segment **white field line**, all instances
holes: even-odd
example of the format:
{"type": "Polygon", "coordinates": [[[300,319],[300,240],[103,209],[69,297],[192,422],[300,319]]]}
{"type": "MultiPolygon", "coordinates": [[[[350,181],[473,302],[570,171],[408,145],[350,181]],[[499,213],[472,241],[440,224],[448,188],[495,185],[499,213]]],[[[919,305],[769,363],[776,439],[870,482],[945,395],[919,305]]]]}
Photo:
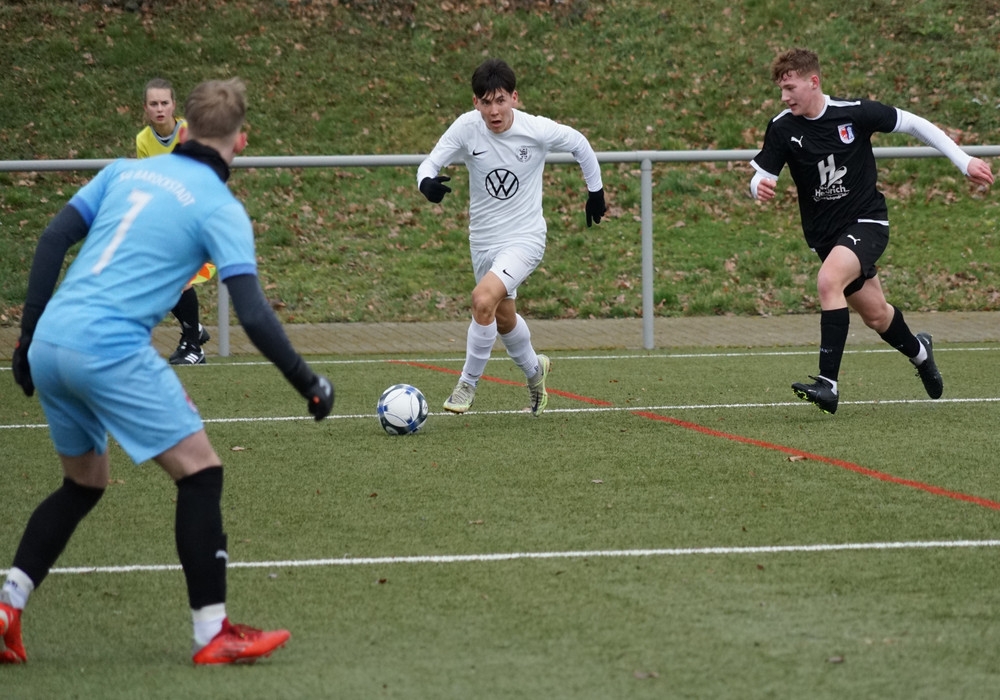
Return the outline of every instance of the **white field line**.
{"type": "MultiPolygon", "coordinates": [[[[602,355],[559,355],[557,359],[561,362],[566,361],[673,359],[692,359],[737,358],[801,356],[816,356],[818,349],[800,351],[743,351],[679,353],[656,352],[651,354],[640,351],[630,354],[602,355]]],[[[464,363],[464,355],[446,358],[416,358],[324,360],[309,360],[310,365],[383,364],[393,362],[412,362],[429,364],[464,363]]],[[[935,354],[951,352],[990,352],[1000,351],[1000,346],[993,347],[935,348],[935,354]]],[[[898,354],[897,350],[890,348],[873,348],[858,350],[845,350],[844,355],[889,354],[898,354]]],[[[270,365],[265,361],[228,363],[220,366],[237,366],[270,365]]],[[[490,357],[490,362],[503,361],[511,361],[508,356],[499,354],[490,357]]]]}
{"type": "MultiPolygon", "coordinates": [[[[801,401],[787,402],[715,404],[678,404],[643,406],[636,405],[622,406],[563,408],[546,408],[546,413],[578,414],[588,413],[650,411],[706,410],[720,410],[754,408],[776,408],[793,407],[812,408],[811,404],[801,401]]],[[[991,403],[1000,402],[1000,397],[985,397],[979,398],[882,400],[866,401],[843,401],[838,405],[875,405],[931,403],[935,404],[960,403],[991,403]]],[[[268,417],[224,418],[203,418],[204,424],[264,423],[277,422],[313,421],[312,416],[274,416],[268,417]]],[[[466,415],[517,415],[527,412],[522,409],[487,411],[469,410],[466,415]]],[[[372,419],[373,413],[339,414],[330,416],[324,420],[341,420],[372,419]]],[[[0,426],[0,430],[29,429],[46,429],[48,424],[11,424],[0,426]]],[[[431,412],[430,416],[454,416],[447,412],[431,412]]]]}
{"type": "MultiPolygon", "coordinates": [[[[587,355],[558,355],[559,362],[568,361],[675,359],[704,359],[803,356],[816,356],[818,349],[797,351],[742,351],[679,353],[656,352],[651,354],[639,351],[629,354],[603,355],[599,354],[587,355]]],[[[364,358],[335,360],[309,359],[309,365],[350,365],[400,363],[412,362],[429,364],[464,363],[464,356],[422,358],[364,358]]],[[[211,368],[259,366],[270,366],[270,361],[250,361],[210,363],[184,369],[188,371],[205,371],[211,368]]],[[[934,349],[935,354],[958,352],[993,352],[1000,351],[1000,345],[991,347],[943,347],[934,349]]],[[[872,349],[845,350],[845,355],[886,354],[899,352],[890,348],[870,348],[872,349]]],[[[498,354],[490,358],[490,362],[505,362],[511,359],[505,355],[498,354]]],[[[10,371],[9,367],[0,367],[0,373],[10,371]]]]}
{"type": "MultiPolygon", "coordinates": [[[[779,408],[792,407],[811,408],[811,404],[802,401],[782,402],[715,404],[675,404],[648,406],[625,406],[556,408],[547,409],[546,413],[586,413],[638,411],[717,410],[756,408],[779,408]]],[[[693,359],[710,358],[748,358],[758,356],[814,355],[816,350],[804,351],[734,352],[714,353],[599,355],[560,356],[558,361],[575,360],[693,359]]],[[[839,405],[879,405],[933,403],[939,404],[956,403],[991,403],[1000,401],[998,397],[973,398],[852,401],[842,401],[839,405]]],[[[309,416],[275,416],[271,417],[202,419],[204,423],[253,423],[303,421],[314,420],[309,416]]],[[[309,360],[312,365],[385,364],[393,361],[382,358],[377,359],[327,360],[309,360]]],[[[228,363],[213,363],[189,368],[199,372],[211,367],[217,368],[258,366],[271,366],[266,360],[228,363]]],[[[939,348],[934,352],[975,352],[1000,350],[998,347],[939,348]]],[[[444,358],[394,360],[400,362],[434,363],[463,362],[464,358],[444,358]]],[[[31,429],[48,428],[47,424],[0,424],[0,430],[31,429]]],[[[327,420],[371,419],[372,413],[330,415],[327,420]]],[[[864,354],[897,353],[893,348],[863,350],[849,350],[844,354],[864,354]]],[[[496,415],[521,414],[523,410],[504,411],[470,411],[469,414],[496,415]]],[[[430,413],[430,415],[451,416],[448,412],[430,413]]],[[[0,367],[0,372],[9,371],[10,367],[0,367]]],[[[490,361],[510,359],[498,356],[490,361]]]]}
{"type": "MultiPolygon", "coordinates": [[[[251,562],[229,561],[228,568],[259,569],[352,566],[377,566],[407,564],[439,564],[505,562],[509,561],[686,556],[730,556],[799,553],[832,553],[848,551],[877,551],[986,548],[1000,547],[1000,540],[945,540],[933,541],[847,543],[770,546],[679,548],[615,550],[593,550],[493,553],[457,555],[432,555],[328,558],[324,559],[286,560],[251,562]]],[[[179,564],[128,565],[81,567],[56,567],[50,571],[54,574],[72,574],[166,572],[182,570],[179,564]]],[[[9,571],[0,569],[0,575],[6,575],[9,571]]]]}
{"type": "MultiPolygon", "coordinates": [[[[589,413],[650,411],[655,412],[690,410],[725,410],[755,408],[782,408],[795,407],[813,409],[812,404],[801,401],[786,402],[733,403],[723,404],[682,404],[610,406],[585,406],[570,408],[547,408],[545,412],[549,414],[576,414],[589,413]]],[[[878,400],[864,401],[841,401],[838,405],[870,405],[943,404],[984,404],[1000,402],[1000,397],[977,397],[979,398],[878,400]]],[[[276,422],[315,421],[311,416],[265,416],[260,417],[226,418],[203,418],[203,424],[267,423],[276,422]]],[[[324,420],[372,420],[374,413],[338,414],[329,416],[324,420]]],[[[463,415],[518,415],[526,413],[526,409],[485,411],[471,410],[463,415]]],[[[0,426],[0,430],[35,429],[46,429],[48,424],[10,424],[0,426]]],[[[451,412],[430,412],[429,416],[454,417],[451,412]]]]}

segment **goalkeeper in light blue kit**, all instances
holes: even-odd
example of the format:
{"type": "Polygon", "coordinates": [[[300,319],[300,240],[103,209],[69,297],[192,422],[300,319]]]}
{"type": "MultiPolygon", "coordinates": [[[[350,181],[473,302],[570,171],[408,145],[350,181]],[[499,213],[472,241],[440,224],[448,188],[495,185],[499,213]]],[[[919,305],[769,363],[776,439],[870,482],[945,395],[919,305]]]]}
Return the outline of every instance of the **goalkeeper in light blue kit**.
{"type": "Polygon", "coordinates": [[[443,183],[451,179],[438,173],[454,160],[463,160],[470,175],[469,242],[476,285],[472,293],[472,321],[468,330],[465,362],[459,381],[442,408],[460,414],[471,408],[479,382],[498,334],[511,358],[526,375],[531,414],[539,416],[547,405],[546,379],[552,365],[548,357],[533,350],[528,326],[516,310],[517,289],[540,264],[545,250],[547,229],[542,206],[543,169],[548,152],[570,152],[579,164],[589,193],[585,208],[587,226],[600,222],[607,210],[598,158],[584,135],[568,126],[518,110],[515,74],[508,64],[498,59],[487,59],[474,71],[471,82],[475,109],[457,117],[416,171],[419,189],[430,202],[439,203],[451,189],[443,183]]]}
{"type": "Polygon", "coordinates": [[[175,541],[186,580],[194,631],[194,664],[217,664],[252,661],[270,654],[290,637],[286,630],[264,631],[230,623],[225,613],[227,545],[220,508],[223,480],[222,462],[210,443],[197,410],[173,370],[151,345],[152,330],[176,302],[184,286],[206,261],[213,260],[230,293],[237,315],[249,338],[307,400],[309,412],[319,421],[331,412],[334,395],[328,379],[316,374],[293,348],[259,286],[251,221],[226,184],[232,159],[244,148],[245,88],[240,80],[202,82],[184,104],[189,130],[172,154],[145,160],[124,159],[113,162],[76,193],[42,233],[31,269],[19,340],[12,361],[13,376],[29,398],[37,388],[64,474],[63,484],[38,506],[29,520],[0,593],[0,663],[24,663],[27,658],[21,636],[21,616],[31,592],[41,584],[78,525],[101,498],[110,479],[107,435],[110,431],[136,465],[152,458],[177,483],[175,541]],[[82,239],[83,244],[59,288],[55,287],[67,250],[82,239]]]}

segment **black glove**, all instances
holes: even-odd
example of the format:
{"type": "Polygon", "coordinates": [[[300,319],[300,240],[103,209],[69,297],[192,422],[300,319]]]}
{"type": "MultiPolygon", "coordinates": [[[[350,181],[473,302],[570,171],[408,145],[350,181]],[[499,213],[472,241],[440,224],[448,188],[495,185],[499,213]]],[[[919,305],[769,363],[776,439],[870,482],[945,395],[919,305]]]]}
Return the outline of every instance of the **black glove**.
{"type": "Polygon", "coordinates": [[[595,192],[589,192],[586,207],[586,223],[588,228],[592,226],[592,223],[599,224],[607,209],[605,201],[604,192],[603,188],[595,192]]]}
{"type": "Polygon", "coordinates": [[[334,401],[334,388],[330,382],[325,376],[319,375],[314,375],[314,380],[308,389],[301,394],[307,399],[309,413],[313,415],[316,421],[320,421],[329,415],[332,409],[334,401]]]}
{"type": "Polygon", "coordinates": [[[446,194],[452,192],[451,188],[442,183],[450,181],[450,177],[444,176],[439,176],[434,178],[426,177],[422,180],[419,186],[420,190],[429,201],[435,203],[440,203],[446,194]]]}
{"type": "Polygon", "coordinates": [[[16,343],[12,359],[12,373],[15,381],[22,389],[27,397],[33,396],[35,388],[31,377],[28,356],[28,351],[31,341],[31,335],[22,335],[16,343]]]}

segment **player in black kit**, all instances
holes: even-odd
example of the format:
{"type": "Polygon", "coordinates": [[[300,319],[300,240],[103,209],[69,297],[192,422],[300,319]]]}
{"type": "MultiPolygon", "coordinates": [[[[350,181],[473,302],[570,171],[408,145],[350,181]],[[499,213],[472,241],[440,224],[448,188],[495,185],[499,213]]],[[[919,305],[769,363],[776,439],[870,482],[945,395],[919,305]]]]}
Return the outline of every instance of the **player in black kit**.
{"type": "Polygon", "coordinates": [[[828,96],[822,92],[818,55],[806,49],[795,48],[778,55],[772,65],[772,75],[787,108],[769,122],[761,151],[750,161],[755,173],[749,186],[752,196],[764,202],[774,198],[779,171],[787,164],[797,190],[802,225],[807,243],[823,261],[816,279],[821,308],[819,370],[812,383],[796,383],[791,386],[798,397],[813,403],[826,413],[835,414],[839,398],[837,381],[849,327],[849,306],[884,340],[911,360],[930,398],[938,399],[943,393],[943,382],[933,358],[931,336],[927,333],[912,334],[900,310],[886,302],[875,265],[889,243],[888,206],[877,186],[877,169],[870,139],[874,133],[902,132],[916,137],[946,155],[972,182],[987,188],[994,180],[989,164],[962,151],[940,128],[910,112],[871,100],[844,100],[828,96]]]}

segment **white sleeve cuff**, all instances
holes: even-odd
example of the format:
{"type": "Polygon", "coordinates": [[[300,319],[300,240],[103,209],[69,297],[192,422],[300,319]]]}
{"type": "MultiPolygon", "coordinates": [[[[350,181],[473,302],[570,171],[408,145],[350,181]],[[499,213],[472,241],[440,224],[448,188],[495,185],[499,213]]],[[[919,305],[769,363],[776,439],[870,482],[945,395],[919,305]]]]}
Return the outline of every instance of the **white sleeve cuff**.
{"type": "Polygon", "coordinates": [[[759,168],[755,163],[751,162],[751,164],[755,169],[755,173],[752,178],[750,184],[750,191],[751,195],[754,199],[758,199],[758,186],[761,181],[767,179],[777,181],[779,176],[770,173],[759,168]]]}

